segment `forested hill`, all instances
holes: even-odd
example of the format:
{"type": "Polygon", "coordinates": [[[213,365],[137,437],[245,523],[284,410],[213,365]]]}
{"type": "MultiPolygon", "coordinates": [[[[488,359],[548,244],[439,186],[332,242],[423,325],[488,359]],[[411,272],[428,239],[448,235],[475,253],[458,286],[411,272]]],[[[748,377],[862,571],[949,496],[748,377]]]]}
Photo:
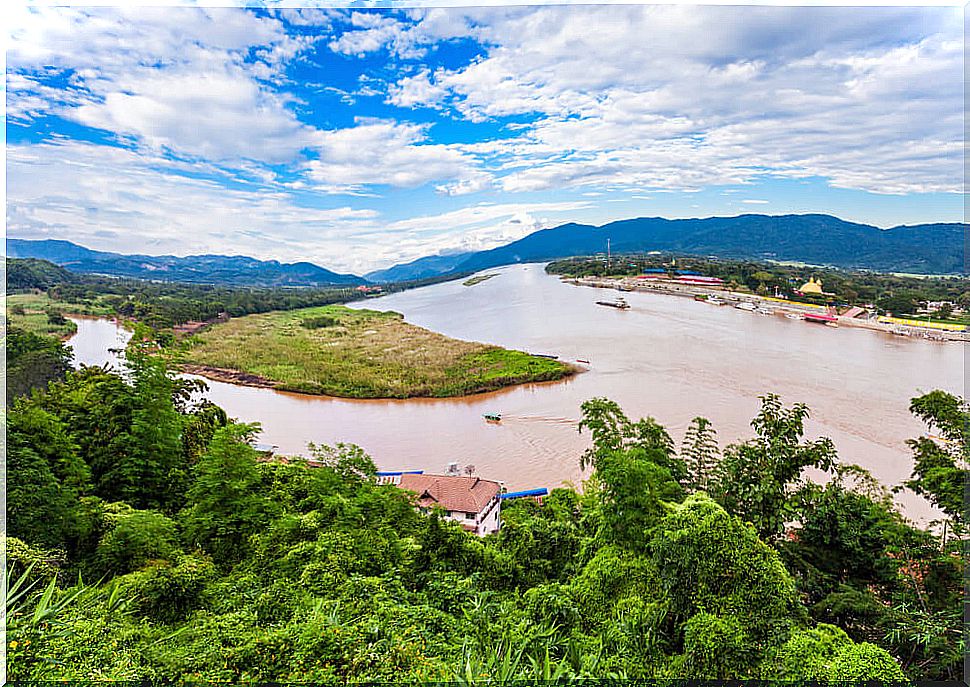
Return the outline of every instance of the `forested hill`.
{"type": "Polygon", "coordinates": [[[460,264],[475,254],[471,253],[457,253],[459,254],[426,256],[410,262],[397,265],[390,268],[369,272],[363,276],[370,281],[387,283],[397,281],[421,279],[425,279],[452,272],[460,264]]]}
{"type": "Polygon", "coordinates": [[[76,278],[71,272],[46,260],[30,258],[28,259],[15,259],[6,261],[6,283],[8,291],[14,291],[30,289],[46,289],[54,285],[74,282],[76,278]]]}
{"type": "Polygon", "coordinates": [[[91,250],[68,241],[8,239],[6,243],[8,258],[34,258],[47,260],[75,272],[164,281],[263,287],[283,286],[302,287],[365,284],[365,280],[355,275],[336,273],[308,262],[287,264],[272,260],[265,261],[243,256],[203,255],[181,257],[170,256],[129,255],[91,250]]]}
{"type": "Polygon", "coordinates": [[[774,259],[837,267],[926,274],[954,274],[964,272],[964,243],[967,224],[927,224],[880,229],[874,226],[849,222],[824,214],[800,215],[749,215],[692,219],[639,218],[619,221],[600,226],[571,223],[536,232],[509,244],[470,255],[451,269],[457,272],[469,272],[517,262],[534,262],[578,255],[585,255],[606,252],[608,238],[613,252],[640,252],[656,250],[731,258],[774,259]]]}

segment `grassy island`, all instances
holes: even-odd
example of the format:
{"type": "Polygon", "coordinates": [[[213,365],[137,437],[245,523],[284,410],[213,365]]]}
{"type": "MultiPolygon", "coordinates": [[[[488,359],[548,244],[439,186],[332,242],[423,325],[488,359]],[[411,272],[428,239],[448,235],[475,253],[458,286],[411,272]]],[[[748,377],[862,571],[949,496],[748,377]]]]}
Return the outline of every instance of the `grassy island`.
{"type": "Polygon", "coordinates": [[[491,391],[518,383],[558,380],[574,372],[570,366],[557,361],[479,343],[456,340],[405,322],[400,313],[353,309],[336,305],[245,316],[212,327],[193,337],[181,361],[185,370],[220,380],[308,393],[357,398],[449,397],[491,391]]]}
{"type": "Polygon", "coordinates": [[[463,282],[463,285],[467,287],[473,286],[483,282],[497,275],[498,274],[492,273],[487,274],[475,276],[463,282]]]}

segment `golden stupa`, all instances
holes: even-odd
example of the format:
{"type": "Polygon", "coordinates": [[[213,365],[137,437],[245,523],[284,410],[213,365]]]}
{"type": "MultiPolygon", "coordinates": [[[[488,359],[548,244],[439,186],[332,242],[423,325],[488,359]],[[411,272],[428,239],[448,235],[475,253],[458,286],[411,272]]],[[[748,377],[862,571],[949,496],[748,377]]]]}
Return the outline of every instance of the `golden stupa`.
{"type": "Polygon", "coordinates": [[[813,277],[800,287],[800,291],[807,294],[808,293],[822,295],[823,293],[821,280],[817,280],[813,277]]]}

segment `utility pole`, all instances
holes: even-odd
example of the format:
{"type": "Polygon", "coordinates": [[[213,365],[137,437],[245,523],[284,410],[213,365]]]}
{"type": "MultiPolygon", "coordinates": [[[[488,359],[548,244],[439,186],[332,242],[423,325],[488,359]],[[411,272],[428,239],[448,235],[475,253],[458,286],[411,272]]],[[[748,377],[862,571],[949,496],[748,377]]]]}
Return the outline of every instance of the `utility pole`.
{"type": "Polygon", "coordinates": [[[611,263],[611,257],[610,238],[608,238],[607,241],[607,267],[609,270],[611,263]]]}

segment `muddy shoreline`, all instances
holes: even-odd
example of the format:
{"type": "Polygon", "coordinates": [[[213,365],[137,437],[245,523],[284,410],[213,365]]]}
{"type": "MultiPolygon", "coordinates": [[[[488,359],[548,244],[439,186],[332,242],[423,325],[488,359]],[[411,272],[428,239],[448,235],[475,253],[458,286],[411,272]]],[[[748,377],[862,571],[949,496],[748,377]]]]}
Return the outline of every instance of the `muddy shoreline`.
{"type": "Polygon", "coordinates": [[[437,396],[419,395],[404,397],[386,397],[340,396],[295,389],[258,375],[237,370],[187,363],[178,364],[177,368],[181,373],[193,375],[218,382],[242,386],[271,389],[289,394],[345,400],[376,401],[443,400],[458,400],[466,398],[475,398],[529,385],[551,385],[568,381],[590,368],[574,363],[562,361],[569,371],[557,379],[539,380],[529,380],[482,389],[473,393],[450,396],[437,396]]]}

